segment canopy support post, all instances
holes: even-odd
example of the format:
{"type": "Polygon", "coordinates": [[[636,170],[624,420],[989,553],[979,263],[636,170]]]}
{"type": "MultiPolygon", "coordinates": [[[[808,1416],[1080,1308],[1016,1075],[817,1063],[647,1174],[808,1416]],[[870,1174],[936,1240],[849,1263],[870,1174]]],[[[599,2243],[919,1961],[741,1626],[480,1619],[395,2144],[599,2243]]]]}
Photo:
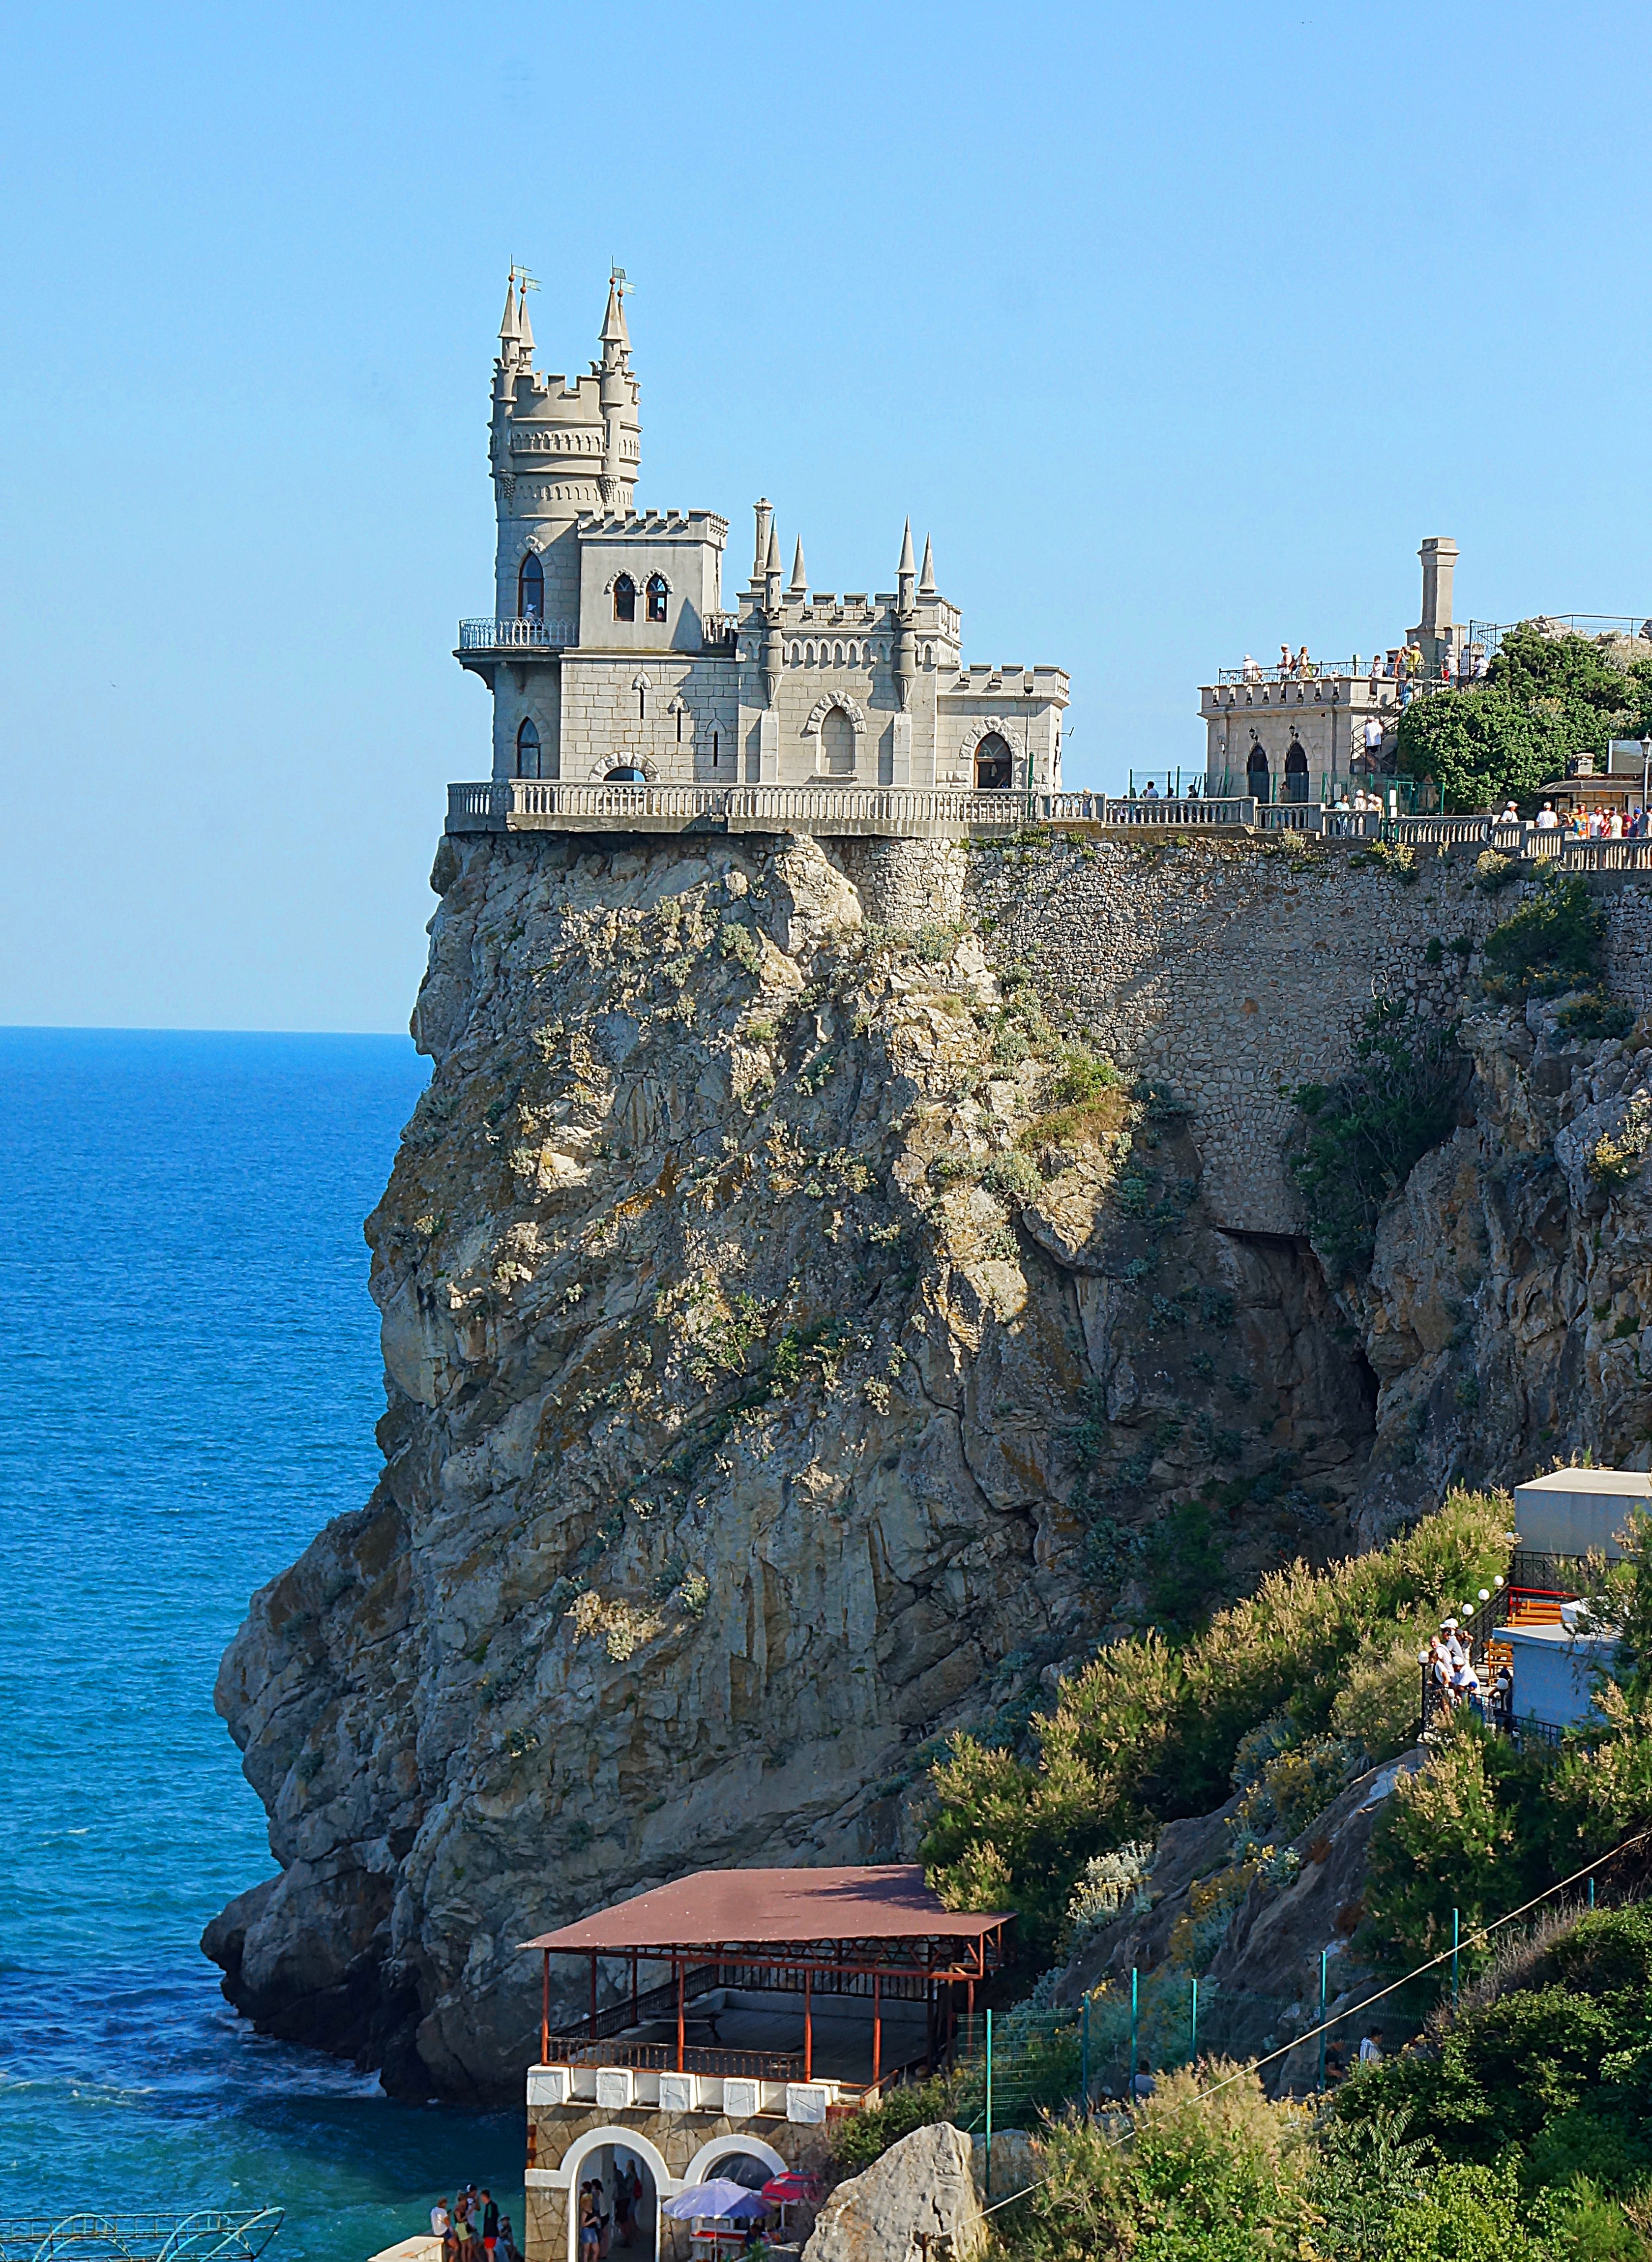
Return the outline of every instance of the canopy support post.
{"type": "Polygon", "coordinates": [[[541,2042],[540,2062],[542,2065],[549,2062],[549,1950],[545,1950],[542,1955],[541,2042]]]}
{"type": "Polygon", "coordinates": [[[638,1954],[633,1949],[630,1959],[630,2022],[634,2028],[638,2022],[638,1954]]]}
{"type": "Polygon", "coordinates": [[[804,1975],[804,2082],[812,2081],[812,1968],[806,1967],[804,1975]]]}
{"type": "Polygon", "coordinates": [[[679,1958],[676,1962],[677,2001],[677,2071],[684,2071],[686,2014],[685,1998],[685,1966],[679,1958]]]}
{"type": "Polygon", "coordinates": [[[591,2039],[594,2042],[598,2007],[598,1959],[596,1952],[593,1950],[590,1961],[590,2025],[591,2039]]]}
{"type": "Polygon", "coordinates": [[[881,2031],[880,2007],[880,1974],[874,1971],[873,1981],[873,2030],[872,2086],[875,2089],[879,2086],[880,2073],[881,2031]]]}

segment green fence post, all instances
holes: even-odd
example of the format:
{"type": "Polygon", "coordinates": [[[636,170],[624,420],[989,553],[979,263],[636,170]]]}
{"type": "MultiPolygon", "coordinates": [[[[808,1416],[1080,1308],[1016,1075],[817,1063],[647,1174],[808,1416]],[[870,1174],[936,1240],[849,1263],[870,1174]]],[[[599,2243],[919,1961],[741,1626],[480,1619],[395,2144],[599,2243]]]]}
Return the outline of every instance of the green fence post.
{"type": "Polygon", "coordinates": [[[991,2197],[992,2111],[993,2104],[993,2050],[992,2011],[988,2009],[985,2014],[986,2068],[985,2076],[985,2194],[989,2201],[991,2197]]]}
{"type": "Polygon", "coordinates": [[[1089,2006],[1089,1997],[1087,1992],[1081,2001],[1081,2110],[1088,2116],[1089,2087],[1088,2071],[1089,2006]]]}
{"type": "Polygon", "coordinates": [[[1196,1975],[1191,1981],[1190,2022],[1190,2064],[1196,2064],[1197,2055],[1198,1992],[1198,1980],[1196,1975]]]}
{"type": "Polygon", "coordinates": [[[1318,2088],[1318,2093],[1323,2094],[1325,2084],[1326,2043],[1325,2018],[1327,2004],[1328,1950],[1322,1949],[1321,1955],[1318,2088]]]}
{"type": "Polygon", "coordinates": [[[1591,1913],[1595,1907],[1596,1886],[1594,1875],[1591,1873],[1588,1881],[1588,1907],[1591,1913]]]}
{"type": "Polygon", "coordinates": [[[1126,2104],[1132,2102],[1136,2097],[1135,2080],[1138,2067],[1138,1972],[1136,1967],[1131,1968],[1131,2038],[1125,2088],[1126,2104]]]}
{"type": "Polygon", "coordinates": [[[1452,1995],[1454,2006],[1458,1998],[1459,1975],[1460,1915],[1459,1909],[1453,1907],[1453,1943],[1451,1969],[1452,1976],[1452,1995]]]}

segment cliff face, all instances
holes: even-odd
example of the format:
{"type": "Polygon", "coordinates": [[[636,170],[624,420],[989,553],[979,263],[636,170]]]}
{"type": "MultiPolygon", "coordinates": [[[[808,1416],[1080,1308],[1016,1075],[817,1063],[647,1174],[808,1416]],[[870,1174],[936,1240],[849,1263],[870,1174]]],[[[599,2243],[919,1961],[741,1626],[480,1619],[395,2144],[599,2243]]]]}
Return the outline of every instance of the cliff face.
{"type": "Polygon", "coordinates": [[[914,1800],[938,1737],[962,1718],[1022,1718],[1062,1662],[1146,1605],[1132,1535],[1159,1495],[1217,1476],[1256,1488],[1253,1517],[1224,1534],[1237,1581],[1300,1545],[1346,1545],[1347,1504],[1369,1440],[1372,1391],[1310,1257],[1288,1238],[1222,1235],[1203,1211],[1195,1128],[1173,1102],[1146,1106],[1064,1052],[1030,983],[997,979],[964,911],[967,859],[955,848],[675,842],[608,854],[513,840],[445,846],[416,1035],[435,1066],[369,1232],[388,1377],[381,1485],[255,1599],[216,1694],[269,1813],[282,1877],[233,1905],[207,1934],[233,1999],[273,2031],[356,2054],[404,2093],[512,2094],[538,2024],[527,1933],[697,1865],[889,1858],[915,1848],[914,1800]]]}
{"type": "Polygon", "coordinates": [[[1237,1172],[1247,1125],[1235,1084],[1177,1074],[1176,1027],[1201,1044],[1196,976],[1225,950],[1232,1024],[1304,1074],[1325,1072],[1377,976],[1447,1011],[1423,933],[1489,923],[1483,897],[1445,873],[1408,893],[1341,863],[1142,860],[1057,846],[1025,865],[939,846],[681,839],[618,849],[539,838],[445,843],[415,1035],[435,1065],[369,1231],[387,1374],[381,1484],[255,1599],[216,1695],[267,1810],[281,1877],[233,1903],[206,1934],[232,1999],[271,2031],[355,2055],[400,2094],[513,2098],[537,2035],[537,1975],[515,1945],[530,1933],[698,1866],[910,1858],[917,1847],[926,1767],[957,1724],[1010,1734],[1096,1640],[1248,1587],[1282,1556],[1340,1553],[1437,1498],[1447,1478],[1505,1479],[1578,1445],[1624,1459],[1651,1429],[1640,1372],[1648,1221],[1632,1179],[1608,1198],[1587,1166],[1652,1056],[1565,1040],[1553,1009],[1469,1021],[1476,1077],[1458,1131],[1420,1165],[1384,1221],[1369,1288],[1333,1297],[1284,1202],[1276,1144],[1257,1156],[1276,1230],[1256,1228],[1237,1172]],[[1267,982],[1302,953],[1304,1053],[1291,1053],[1292,1001],[1246,969],[1227,885],[1264,922],[1267,982]],[[1178,997],[1155,1015],[1140,928],[1158,917],[1182,937],[1178,997]],[[1064,890],[1127,938],[1077,956],[1064,890]],[[1088,1032],[1162,1082],[1110,1084],[1081,1040],[1088,1032]],[[1308,955],[1313,910],[1341,955],[1329,971],[1308,955]],[[1224,1162],[1206,1181],[1211,1093],[1224,1162]],[[1198,933],[1185,909],[1196,886],[1214,908],[1198,933]],[[1368,932],[1363,993],[1349,907],[1368,932]]]}

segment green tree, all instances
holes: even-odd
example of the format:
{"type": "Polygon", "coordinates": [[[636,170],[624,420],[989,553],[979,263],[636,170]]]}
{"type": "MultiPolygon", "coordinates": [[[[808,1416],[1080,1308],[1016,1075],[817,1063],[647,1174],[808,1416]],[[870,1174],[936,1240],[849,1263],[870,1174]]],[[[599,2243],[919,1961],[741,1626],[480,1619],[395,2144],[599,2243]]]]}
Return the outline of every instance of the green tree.
{"type": "Polygon", "coordinates": [[[1609,738],[1652,733],[1652,656],[1624,668],[1599,641],[1572,634],[1554,637],[1525,625],[1507,634],[1483,685],[1419,696],[1400,717],[1397,760],[1403,774],[1437,781],[1447,809],[1482,810],[1506,800],[1533,798],[1544,784],[1564,776],[1569,760],[1588,753],[1604,767],[1609,738]]]}

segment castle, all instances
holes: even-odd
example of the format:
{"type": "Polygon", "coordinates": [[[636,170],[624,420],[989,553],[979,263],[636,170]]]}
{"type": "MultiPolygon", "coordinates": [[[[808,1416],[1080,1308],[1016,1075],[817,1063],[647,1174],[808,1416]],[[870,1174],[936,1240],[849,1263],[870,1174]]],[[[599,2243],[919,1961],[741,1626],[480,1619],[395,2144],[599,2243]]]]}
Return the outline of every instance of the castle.
{"type": "Polygon", "coordinates": [[[638,510],[633,506],[641,459],[640,385],[632,371],[621,270],[611,277],[598,362],[572,381],[536,371],[525,283],[512,270],[494,368],[489,446],[499,525],[492,616],[462,622],[456,659],[487,684],[494,700],[492,821],[557,822],[559,795],[516,791],[517,783],[783,787],[817,785],[983,792],[1057,792],[1068,677],[1058,667],[963,664],[960,611],[937,591],[929,541],[918,566],[908,523],[891,591],[839,594],[809,590],[800,537],[786,578],[773,510],[758,501],[751,575],[726,610],[721,582],[729,522],[711,511],[638,510]]]}

